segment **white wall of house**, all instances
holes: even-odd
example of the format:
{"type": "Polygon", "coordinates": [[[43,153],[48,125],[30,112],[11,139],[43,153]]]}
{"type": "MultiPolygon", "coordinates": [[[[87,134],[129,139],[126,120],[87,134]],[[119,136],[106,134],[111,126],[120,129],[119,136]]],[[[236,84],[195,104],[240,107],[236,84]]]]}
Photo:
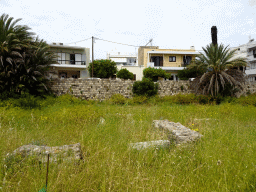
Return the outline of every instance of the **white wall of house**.
{"type": "Polygon", "coordinates": [[[89,76],[89,72],[86,70],[80,70],[80,78],[84,79],[82,78],[88,78],[89,76]]]}
{"type": "Polygon", "coordinates": [[[244,71],[247,76],[248,76],[248,80],[251,82],[256,82],[256,59],[253,54],[253,50],[252,49],[256,48],[256,42],[252,39],[247,43],[230,49],[232,50],[236,49],[236,51],[234,57],[234,58],[238,58],[241,57],[246,58],[248,63],[245,71],[244,71]]]}
{"type": "Polygon", "coordinates": [[[136,75],[136,81],[141,80],[142,80],[143,76],[143,70],[146,68],[142,66],[117,66],[118,70],[125,69],[126,69],[136,75]]]}
{"type": "Polygon", "coordinates": [[[128,65],[137,66],[138,64],[138,58],[137,53],[133,53],[131,52],[127,53],[126,51],[126,53],[114,52],[111,52],[107,53],[107,59],[111,59],[111,60],[116,62],[118,64],[128,65]]]}

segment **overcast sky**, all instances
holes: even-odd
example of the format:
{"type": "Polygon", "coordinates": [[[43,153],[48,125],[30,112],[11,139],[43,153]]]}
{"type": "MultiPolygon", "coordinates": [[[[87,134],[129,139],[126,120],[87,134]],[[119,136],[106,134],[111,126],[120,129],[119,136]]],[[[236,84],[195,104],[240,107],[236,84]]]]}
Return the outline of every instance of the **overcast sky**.
{"type": "MultiPolygon", "coordinates": [[[[141,46],[145,46],[152,37],[154,45],[163,48],[175,48],[188,49],[192,46],[195,46],[196,50],[200,50],[211,42],[211,26],[217,26],[218,32],[218,42],[233,47],[247,43],[249,39],[249,35],[256,40],[256,23],[255,25],[256,0],[156,0],[130,0],[126,1],[118,0],[68,0],[0,0],[0,11],[7,14],[15,19],[22,18],[19,24],[28,25],[40,38],[45,40],[49,43],[56,42],[60,42],[67,44],[89,38],[93,36],[102,39],[120,43],[141,46]]],[[[136,47],[120,45],[100,40],[96,40],[94,45],[95,59],[105,59],[107,52],[133,52],[138,51],[136,47]]],[[[68,44],[91,48],[92,42],[91,39],[74,44],[68,44]]]]}

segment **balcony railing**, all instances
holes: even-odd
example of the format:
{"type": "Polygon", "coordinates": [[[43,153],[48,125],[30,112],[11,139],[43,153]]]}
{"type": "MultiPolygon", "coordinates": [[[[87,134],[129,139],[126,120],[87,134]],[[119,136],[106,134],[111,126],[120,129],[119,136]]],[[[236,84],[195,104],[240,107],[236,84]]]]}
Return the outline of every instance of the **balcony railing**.
{"type": "Polygon", "coordinates": [[[68,64],[75,65],[86,65],[85,61],[81,61],[69,60],[58,60],[56,61],[60,64],[65,64],[70,65],[68,64]]]}
{"type": "Polygon", "coordinates": [[[181,65],[181,67],[186,67],[191,63],[186,63],[182,62],[181,65]]]}

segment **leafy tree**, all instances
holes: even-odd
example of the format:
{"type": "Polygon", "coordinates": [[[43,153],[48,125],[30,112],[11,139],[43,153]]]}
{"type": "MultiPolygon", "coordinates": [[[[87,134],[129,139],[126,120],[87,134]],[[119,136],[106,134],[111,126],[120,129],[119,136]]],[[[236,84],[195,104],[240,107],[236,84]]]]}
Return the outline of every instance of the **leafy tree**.
{"type": "MultiPolygon", "coordinates": [[[[105,60],[101,59],[103,60],[94,60],[93,63],[93,77],[104,78],[114,77],[112,76],[117,73],[117,69],[116,64],[114,61],[109,60],[105,60]]],[[[91,78],[92,76],[92,63],[90,63],[88,68],[91,78]]]]}
{"type": "Polygon", "coordinates": [[[239,58],[233,59],[236,50],[230,50],[227,45],[225,48],[224,45],[217,45],[211,44],[202,49],[205,52],[198,55],[195,61],[189,66],[192,68],[207,68],[207,72],[205,72],[202,76],[195,79],[192,83],[192,88],[195,89],[196,93],[206,94],[210,94],[215,97],[219,94],[223,96],[230,95],[234,95],[236,91],[244,89],[243,85],[245,82],[245,77],[242,71],[233,68],[237,67],[246,66],[247,63],[245,58],[239,58]]]}
{"type": "Polygon", "coordinates": [[[123,79],[129,79],[133,80],[134,78],[133,72],[132,74],[129,70],[125,69],[121,69],[121,70],[117,72],[117,77],[123,79]]]}
{"type": "Polygon", "coordinates": [[[9,17],[9,15],[3,14],[0,18],[0,90],[5,96],[20,95],[24,93],[27,93],[35,95],[40,95],[45,93],[48,91],[47,84],[47,80],[44,75],[44,72],[47,70],[50,63],[54,63],[54,54],[49,52],[49,46],[43,40],[35,39],[32,32],[29,32],[30,28],[26,26],[20,25],[16,25],[21,19],[14,20],[13,17],[9,17]]]}
{"type": "Polygon", "coordinates": [[[142,81],[138,81],[134,82],[133,87],[133,93],[136,95],[144,95],[149,97],[152,96],[156,95],[158,91],[158,84],[153,82],[151,79],[143,78],[143,80],[142,81]]]}
{"type": "Polygon", "coordinates": [[[169,76],[163,69],[159,68],[160,69],[154,68],[149,67],[143,70],[143,76],[146,78],[148,78],[154,81],[157,81],[158,79],[158,77],[167,78],[169,78],[169,76]]]}

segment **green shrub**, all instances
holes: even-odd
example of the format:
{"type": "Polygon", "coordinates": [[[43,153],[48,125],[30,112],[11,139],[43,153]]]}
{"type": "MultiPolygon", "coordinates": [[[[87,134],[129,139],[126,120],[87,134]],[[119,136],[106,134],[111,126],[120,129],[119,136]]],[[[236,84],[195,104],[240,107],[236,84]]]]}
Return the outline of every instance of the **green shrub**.
{"type": "Polygon", "coordinates": [[[213,98],[209,95],[197,95],[196,97],[199,104],[207,104],[211,103],[212,99],[213,98]]]}
{"type": "Polygon", "coordinates": [[[186,104],[197,103],[196,96],[193,94],[185,94],[187,95],[182,94],[178,94],[174,96],[175,98],[176,103],[179,104],[186,104]]]}
{"type": "Polygon", "coordinates": [[[132,73],[126,69],[121,69],[121,70],[117,72],[117,77],[123,79],[129,79],[133,80],[134,78],[134,77],[133,73],[132,73]]]}
{"type": "MultiPolygon", "coordinates": [[[[114,61],[109,60],[105,60],[101,59],[102,60],[94,60],[93,63],[93,77],[104,78],[108,78],[113,77],[113,75],[117,73],[117,69],[116,64],[114,61]]],[[[91,78],[92,76],[92,63],[90,63],[88,68],[91,78]]]]}
{"type": "Polygon", "coordinates": [[[64,104],[77,104],[81,103],[81,99],[77,98],[74,96],[70,94],[67,94],[59,96],[57,102],[58,100],[58,103],[66,105],[64,104]]]}
{"type": "Polygon", "coordinates": [[[195,78],[202,75],[207,71],[203,69],[197,69],[191,68],[193,69],[186,69],[188,68],[178,71],[178,74],[177,75],[180,80],[188,80],[190,78],[195,78]]]}
{"type": "Polygon", "coordinates": [[[157,81],[158,79],[158,77],[167,78],[169,78],[169,74],[165,73],[167,72],[163,70],[164,69],[158,68],[160,69],[154,68],[149,67],[143,70],[143,75],[144,77],[152,80],[153,81],[157,81]]]}
{"type": "Polygon", "coordinates": [[[148,99],[147,96],[143,95],[136,95],[131,99],[129,100],[129,104],[140,104],[147,103],[148,99]]]}
{"type": "Polygon", "coordinates": [[[127,101],[127,97],[126,99],[123,95],[119,94],[114,94],[114,96],[113,94],[109,100],[111,104],[125,104],[127,101]]]}
{"type": "Polygon", "coordinates": [[[241,96],[241,97],[236,99],[236,100],[233,102],[238,103],[242,105],[251,105],[256,106],[256,94],[250,94],[252,95],[245,96],[241,96]]]}
{"type": "Polygon", "coordinates": [[[11,98],[7,100],[2,101],[0,105],[1,106],[13,107],[17,107],[25,109],[39,108],[40,109],[45,108],[45,107],[53,105],[56,101],[56,99],[54,96],[38,97],[28,94],[24,94],[19,97],[21,98],[11,98]]]}
{"type": "Polygon", "coordinates": [[[149,97],[152,96],[156,95],[158,90],[158,86],[157,82],[156,85],[151,79],[143,78],[143,80],[142,81],[138,81],[134,82],[133,87],[133,94],[136,95],[144,95],[149,97]]]}

